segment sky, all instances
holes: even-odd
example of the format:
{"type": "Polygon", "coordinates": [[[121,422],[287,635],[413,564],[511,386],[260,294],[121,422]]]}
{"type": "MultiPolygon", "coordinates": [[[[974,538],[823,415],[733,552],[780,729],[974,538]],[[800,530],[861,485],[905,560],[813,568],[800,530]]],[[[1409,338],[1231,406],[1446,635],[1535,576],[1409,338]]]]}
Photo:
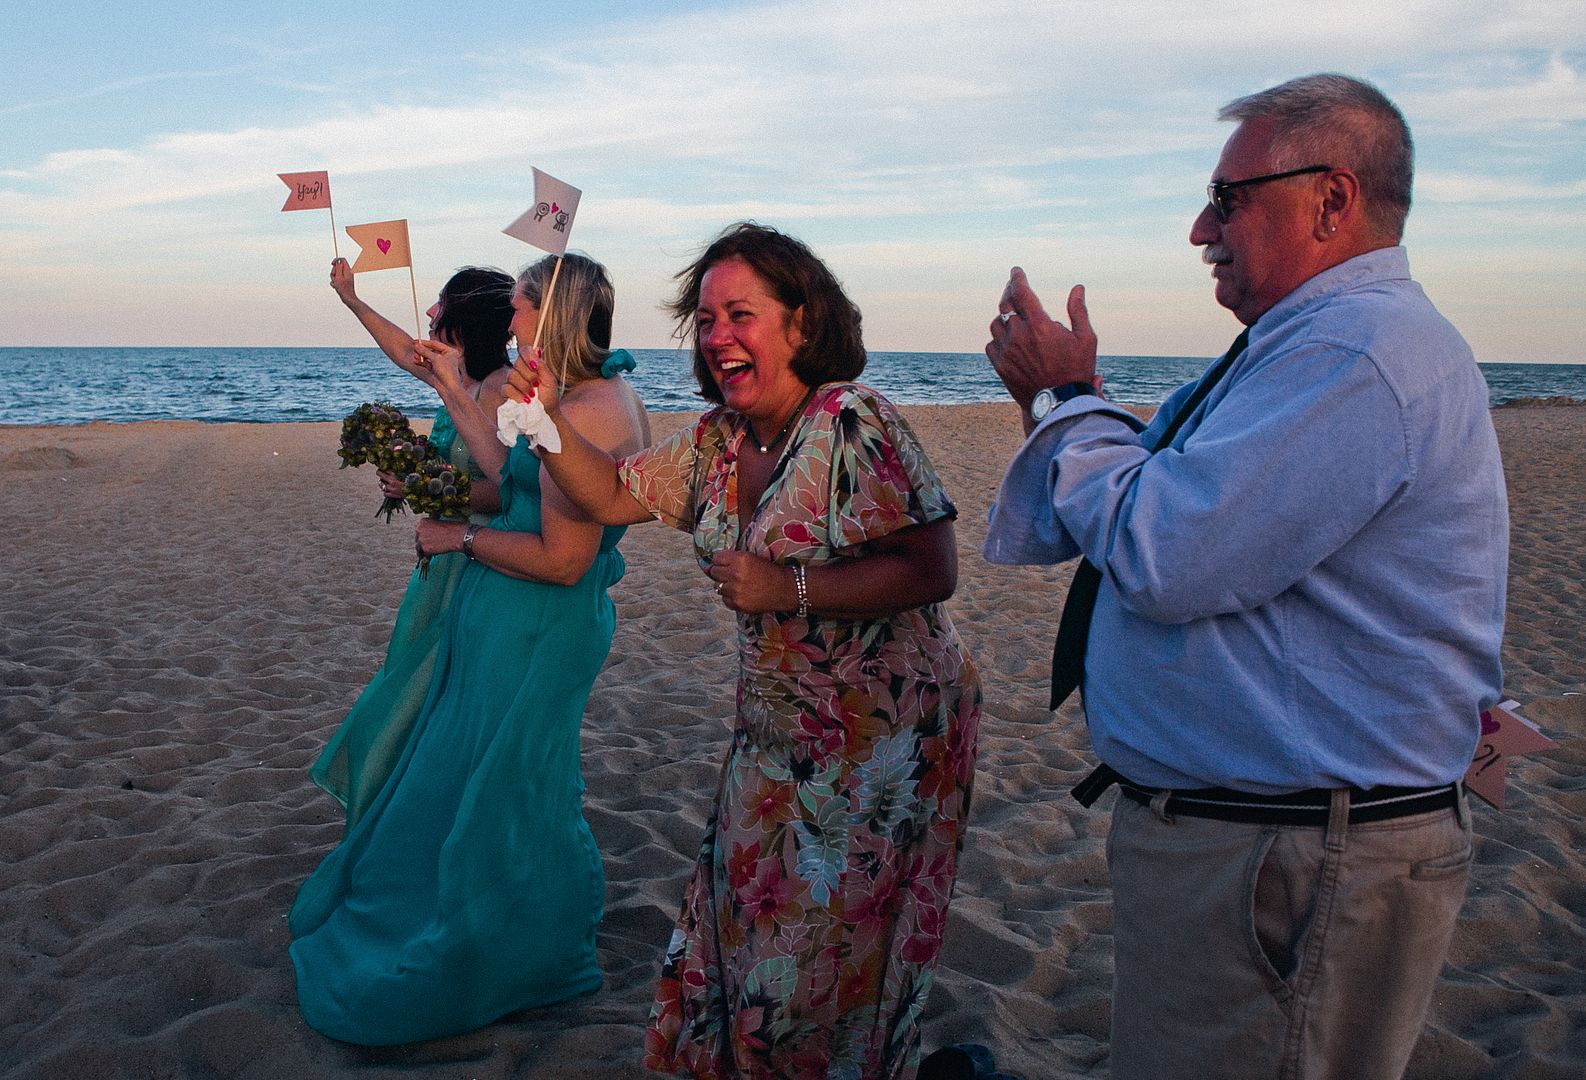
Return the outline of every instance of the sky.
{"type": "Polygon", "coordinates": [[[415,268],[358,275],[358,292],[397,323],[410,323],[457,266],[485,263],[515,272],[540,253],[500,231],[532,202],[532,166],[583,190],[569,245],[606,263],[617,285],[616,343],[642,348],[670,346],[672,327],[660,309],[679,269],[728,223],[751,218],[798,235],[830,264],[861,309],[871,350],[979,352],[1009,268],[1020,264],[1054,312],[1072,283],[1084,282],[1104,355],[1217,355],[1237,330],[1187,237],[1229,126],[1214,117],[1225,102],[1301,74],[1330,69],[1370,78],[1404,110],[1417,141],[1415,200],[1405,239],[1415,277],[1486,362],[1586,362],[1586,21],[1580,0],[1339,0],[1327,5],[1279,0],[1026,0],[1016,3],[845,0],[510,3],[468,7],[411,2],[221,5],[209,1],[7,4],[0,21],[9,71],[0,101],[0,346],[358,346],[369,340],[327,286],[334,239],[326,211],[284,212],[280,172],[327,170],[341,255],[357,254],[345,225],[408,218],[415,268]]]}

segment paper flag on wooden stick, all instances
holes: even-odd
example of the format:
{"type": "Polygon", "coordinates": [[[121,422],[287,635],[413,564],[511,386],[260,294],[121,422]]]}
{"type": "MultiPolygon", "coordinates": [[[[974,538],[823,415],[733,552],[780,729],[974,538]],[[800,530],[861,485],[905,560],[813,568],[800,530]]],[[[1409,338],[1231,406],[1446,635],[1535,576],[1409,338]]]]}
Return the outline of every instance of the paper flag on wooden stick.
{"type": "Polygon", "coordinates": [[[1481,734],[1476,754],[1464,778],[1468,789],[1498,809],[1503,809],[1507,758],[1554,747],[1558,744],[1541,732],[1537,726],[1517,713],[1518,703],[1510,699],[1481,714],[1481,734]]]}
{"type": "Polygon", "coordinates": [[[564,254],[581,193],[579,189],[570,186],[535,168],[532,169],[535,189],[534,205],[527,211],[502,230],[506,234],[556,255],[564,254]]]}
{"type": "Polygon", "coordinates": [[[328,208],[332,206],[328,182],[328,173],[324,171],[276,174],[292,190],[281,210],[290,211],[328,208]]]}
{"type": "Polygon", "coordinates": [[[353,274],[411,265],[407,219],[398,220],[347,226],[345,231],[360,247],[360,253],[351,268],[353,274]]]}

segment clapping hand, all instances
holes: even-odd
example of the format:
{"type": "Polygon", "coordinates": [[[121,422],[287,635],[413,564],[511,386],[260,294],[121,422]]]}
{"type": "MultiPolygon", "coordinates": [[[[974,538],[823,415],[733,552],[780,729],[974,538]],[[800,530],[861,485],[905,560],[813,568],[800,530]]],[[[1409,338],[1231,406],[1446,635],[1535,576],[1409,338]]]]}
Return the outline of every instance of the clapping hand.
{"type": "Polygon", "coordinates": [[[1084,381],[1100,389],[1100,379],[1096,371],[1097,337],[1089,321],[1083,285],[1074,285],[1067,298],[1068,327],[1050,317],[1031,287],[1022,269],[1014,266],[999,302],[999,316],[990,323],[991,341],[984,347],[987,357],[1013,398],[1027,414],[1034,396],[1040,389],[1084,381]]]}

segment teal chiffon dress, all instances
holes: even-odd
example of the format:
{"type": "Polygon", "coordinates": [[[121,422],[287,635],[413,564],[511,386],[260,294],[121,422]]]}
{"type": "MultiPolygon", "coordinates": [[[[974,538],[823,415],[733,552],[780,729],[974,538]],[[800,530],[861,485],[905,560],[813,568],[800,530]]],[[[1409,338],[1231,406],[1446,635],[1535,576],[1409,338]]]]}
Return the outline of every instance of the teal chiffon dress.
{"type": "MultiPolygon", "coordinates": [[[[310,770],[311,779],[344,805],[348,831],[361,818],[399,760],[429,688],[447,611],[467,560],[460,552],[433,556],[426,574],[413,571],[399,608],[384,662],[354,704],[310,770]]],[[[444,405],[436,413],[429,439],[455,468],[480,481],[484,475],[471,458],[444,405]]],[[[486,525],[493,515],[477,512],[470,520],[486,525]]]]}
{"type": "MultiPolygon", "coordinates": [[[[365,1045],[393,1045],[473,1030],[516,1010],[545,1005],[599,988],[595,930],[603,912],[604,876],[598,849],[582,813],[579,731],[585,702],[611,645],[616,613],[606,591],[625,570],[616,545],[624,529],[605,529],[594,564],[574,586],[554,586],[514,578],[467,561],[445,617],[429,689],[391,772],[364,813],[301,888],[289,917],[300,1010],[312,1027],[338,1040],[365,1045]]],[[[490,528],[538,533],[540,526],[540,462],[521,438],[502,469],[502,508],[490,528]]]]}

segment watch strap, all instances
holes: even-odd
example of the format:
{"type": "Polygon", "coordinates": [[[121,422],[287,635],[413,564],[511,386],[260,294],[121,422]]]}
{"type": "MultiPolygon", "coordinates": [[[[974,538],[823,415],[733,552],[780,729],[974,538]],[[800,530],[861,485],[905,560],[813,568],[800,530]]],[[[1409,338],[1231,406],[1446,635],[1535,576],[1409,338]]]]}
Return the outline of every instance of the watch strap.
{"type": "Polygon", "coordinates": [[[1050,388],[1054,397],[1059,404],[1069,401],[1080,396],[1096,396],[1096,390],[1090,382],[1080,381],[1076,381],[1050,388]]]}

